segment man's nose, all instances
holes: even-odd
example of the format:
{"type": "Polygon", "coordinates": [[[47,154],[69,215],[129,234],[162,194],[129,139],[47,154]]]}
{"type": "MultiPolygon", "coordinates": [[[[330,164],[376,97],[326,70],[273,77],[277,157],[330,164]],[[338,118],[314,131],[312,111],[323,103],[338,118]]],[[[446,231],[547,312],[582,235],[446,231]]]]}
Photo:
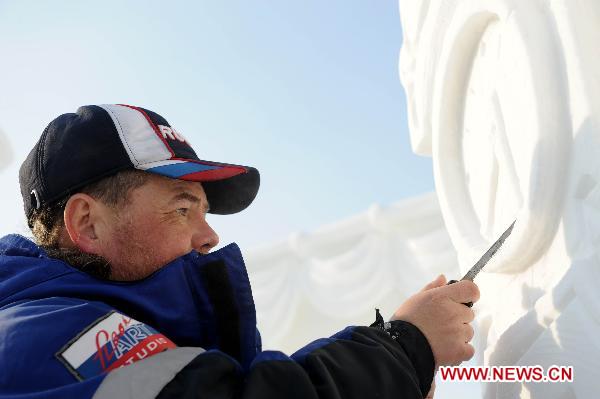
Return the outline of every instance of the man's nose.
{"type": "Polygon", "coordinates": [[[202,254],[206,254],[214,247],[219,243],[219,237],[215,231],[211,227],[205,219],[202,219],[198,224],[196,230],[192,236],[192,247],[197,251],[202,254]]]}

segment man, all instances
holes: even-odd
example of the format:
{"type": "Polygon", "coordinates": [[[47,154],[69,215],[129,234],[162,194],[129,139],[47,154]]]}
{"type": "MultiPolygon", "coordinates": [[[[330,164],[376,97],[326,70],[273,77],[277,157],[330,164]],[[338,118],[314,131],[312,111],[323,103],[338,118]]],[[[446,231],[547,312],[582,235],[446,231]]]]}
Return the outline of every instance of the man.
{"type": "Polygon", "coordinates": [[[200,160],[186,139],[161,116],[146,109],[124,105],[83,106],[74,114],[63,114],[50,123],[20,169],[20,183],[26,216],[37,243],[13,234],[0,241],[0,398],[359,398],[421,398],[429,392],[436,366],[456,364],[474,355],[471,347],[473,310],[461,304],[479,299],[476,285],[465,281],[448,286],[441,277],[401,305],[388,324],[380,319],[370,327],[350,327],[326,339],[317,340],[290,356],[274,351],[262,352],[250,287],[240,251],[234,243],[211,253],[219,238],[206,221],[206,213],[231,214],[245,209],[253,200],[259,188],[259,174],[255,168],[200,160]]]}

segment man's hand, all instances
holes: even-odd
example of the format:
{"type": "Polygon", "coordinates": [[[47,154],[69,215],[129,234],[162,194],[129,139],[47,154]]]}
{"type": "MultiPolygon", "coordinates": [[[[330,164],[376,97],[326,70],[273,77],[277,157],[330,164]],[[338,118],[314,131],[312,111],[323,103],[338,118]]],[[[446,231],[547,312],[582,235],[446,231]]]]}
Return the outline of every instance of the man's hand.
{"type": "Polygon", "coordinates": [[[403,303],[393,316],[391,320],[403,320],[411,323],[420,329],[427,339],[431,347],[435,359],[436,367],[444,365],[458,365],[463,361],[471,358],[474,354],[474,347],[469,344],[474,334],[473,328],[469,324],[474,318],[474,311],[462,303],[475,302],[479,299],[479,289],[472,281],[460,281],[454,284],[446,285],[446,278],[441,275],[430,283],[419,292],[403,303]]]}

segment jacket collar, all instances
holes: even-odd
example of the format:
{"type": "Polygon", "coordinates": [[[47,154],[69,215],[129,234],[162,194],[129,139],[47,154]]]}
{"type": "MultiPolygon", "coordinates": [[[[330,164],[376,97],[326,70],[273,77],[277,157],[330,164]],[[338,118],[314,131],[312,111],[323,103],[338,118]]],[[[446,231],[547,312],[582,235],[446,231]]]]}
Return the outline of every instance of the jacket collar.
{"type": "Polygon", "coordinates": [[[217,251],[204,255],[193,251],[171,262],[147,278],[133,282],[117,282],[98,279],[78,270],[63,262],[49,257],[43,250],[30,240],[18,235],[10,235],[0,239],[0,308],[22,300],[61,296],[101,302],[155,328],[179,346],[197,346],[207,349],[220,349],[234,357],[246,368],[260,349],[260,338],[256,328],[255,308],[247,273],[239,247],[235,244],[230,244],[217,251]]]}

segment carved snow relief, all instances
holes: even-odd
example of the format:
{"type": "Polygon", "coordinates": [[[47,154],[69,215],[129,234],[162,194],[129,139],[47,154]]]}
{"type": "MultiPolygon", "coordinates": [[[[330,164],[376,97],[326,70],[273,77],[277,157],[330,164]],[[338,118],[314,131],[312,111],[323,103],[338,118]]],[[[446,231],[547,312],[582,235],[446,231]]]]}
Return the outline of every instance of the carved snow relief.
{"type": "Polygon", "coordinates": [[[483,295],[477,308],[480,333],[479,351],[483,363],[495,365],[575,365],[575,384],[487,384],[485,397],[592,397],[600,385],[593,377],[600,368],[600,303],[598,250],[600,242],[600,133],[598,129],[600,70],[597,47],[600,37],[599,4],[592,1],[472,1],[464,0],[419,2],[399,1],[405,41],[400,55],[400,75],[406,91],[412,144],[416,153],[432,155],[437,193],[444,220],[459,257],[459,264],[464,273],[513,220],[517,220],[513,234],[477,280],[483,295]]]}

